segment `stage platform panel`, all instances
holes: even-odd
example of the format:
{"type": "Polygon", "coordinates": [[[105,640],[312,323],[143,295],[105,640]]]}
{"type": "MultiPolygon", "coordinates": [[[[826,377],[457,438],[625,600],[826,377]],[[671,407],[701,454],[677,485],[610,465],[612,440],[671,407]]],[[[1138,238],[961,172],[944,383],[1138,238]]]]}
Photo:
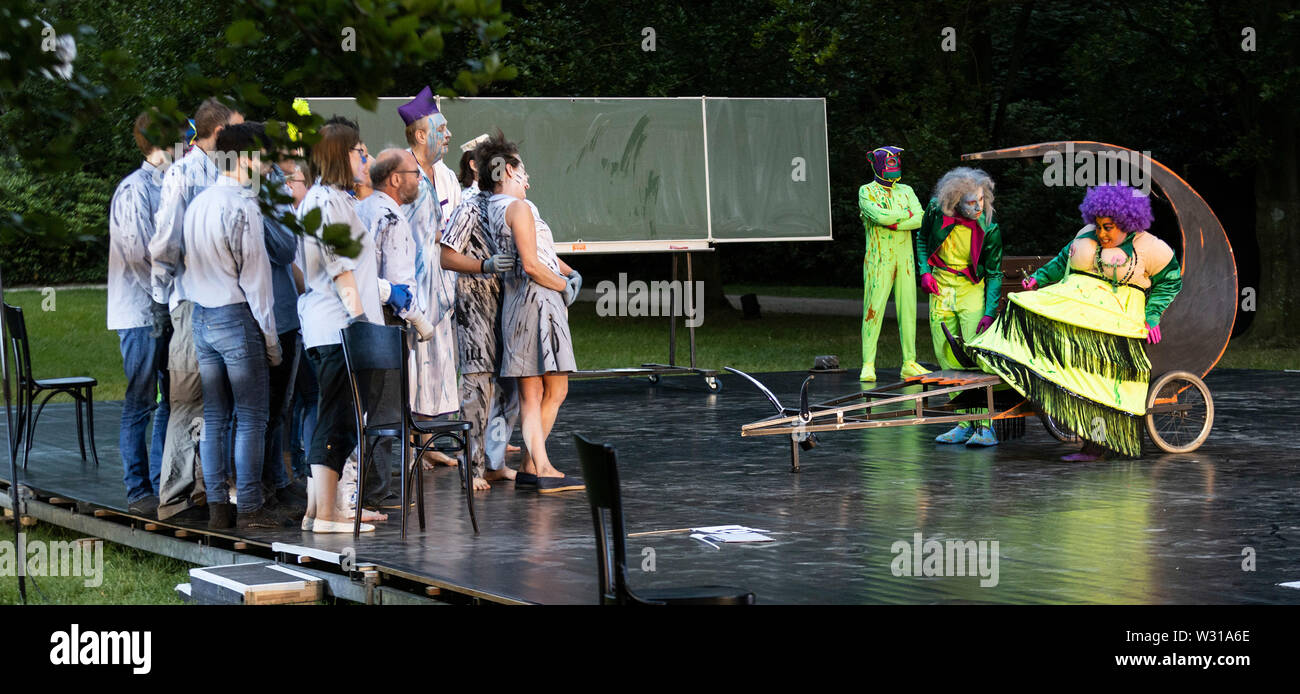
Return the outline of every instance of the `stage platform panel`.
{"type": "MultiPolygon", "coordinates": [[[[579,472],[571,437],[576,431],[619,448],[628,533],[736,523],[770,531],[774,543],[710,547],[682,533],[631,537],[627,561],[633,588],[723,583],[751,589],[762,603],[1298,603],[1300,592],[1276,584],[1300,579],[1300,559],[1288,547],[1300,533],[1294,500],[1300,497],[1300,374],[1252,371],[1215,371],[1206,380],[1215,398],[1216,421],[1208,442],[1195,453],[1075,464],[1058,461],[1069,450],[1030,420],[1026,437],[984,450],[933,443],[942,426],[822,433],[820,447],[802,454],[803,473],[790,473],[788,445],[783,437],[740,438],[741,425],[774,413],[769,403],[743,380],[726,374],[722,393],[708,393],[683,378],[654,385],[623,379],[574,382],[551,437],[551,456],[562,471],[579,472]],[[912,546],[918,532],[923,540],[998,541],[997,585],[981,588],[979,576],[895,576],[901,543],[912,546]],[[1255,571],[1242,570],[1247,548],[1254,554],[1255,571]]],[[[373,535],[316,535],[292,529],[243,533],[244,540],[269,547],[273,541],[340,552],[352,546],[358,561],[500,602],[589,604],[596,601],[594,539],[585,493],[541,495],[501,483],[476,496],[481,535],[473,536],[455,469],[441,468],[426,477],[427,528],[399,539],[396,515],[373,535]]],[[[25,483],[43,491],[125,511],[117,446],[119,403],[104,402],[95,407],[101,468],[79,460],[70,406],[53,405],[42,417],[25,483]]],[[[852,373],[818,375],[812,397],[823,399],[852,392],[860,386],[852,373]]],[[[788,405],[795,404],[804,372],[759,376],[788,405]]]]}

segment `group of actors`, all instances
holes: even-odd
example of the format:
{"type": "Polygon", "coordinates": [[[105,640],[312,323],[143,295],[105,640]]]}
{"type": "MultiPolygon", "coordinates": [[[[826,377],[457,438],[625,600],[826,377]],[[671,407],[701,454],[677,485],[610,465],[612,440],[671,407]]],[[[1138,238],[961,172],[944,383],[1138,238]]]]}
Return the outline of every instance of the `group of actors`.
{"type": "MultiPolygon", "coordinates": [[[[915,359],[916,280],[929,295],[929,320],[935,356],[942,370],[958,370],[969,364],[995,375],[1085,442],[1081,451],[1064,458],[1073,461],[1094,460],[1109,451],[1130,456],[1140,455],[1140,418],[1145,412],[1151,365],[1143,344],[1161,342],[1160,319],[1182,287],[1180,265],[1171,247],[1148,231],[1154,219],[1149,196],[1121,182],[1089,187],[1079,208],[1084,225],[1054,259],[1022,281],[1022,291],[1009,294],[1005,310],[998,312],[1002,284],[1003,232],[994,220],[994,182],[986,172],[968,167],[954,168],[941,177],[924,209],[912,189],[901,182],[903,149],[888,145],[867,153],[874,179],[859,189],[859,210],[865,227],[863,349],[861,381],[874,382],[876,348],[889,296],[893,295],[901,344],[903,378],[928,373],[915,359]]],[[[989,420],[963,422],[936,438],[939,443],[990,446],[999,443],[989,420]]]]}
{"type": "Polygon", "coordinates": [[[398,423],[408,410],[415,419],[464,418],[471,423],[463,461],[429,450],[436,462],[471,465],[473,489],[486,491],[495,480],[544,493],[584,489],[583,482],[553,467],[544,447],[576,367],[566,311],[580,290],[582,277],[556,255],[551,231],[527,196],[530,182],[517,146],[499,132],[464,143],[458,174],[442,161],[452,138],[449,125],[429,87],[398,108],[408,146],[370,154],[356,123],[339,116],[326,120],[309,152],[278,153],[271,146],[263,123],[251,122],[216,98],[204,101],[193,115],[188,153],[176,160],[146,136],[152,120],[142,113],[132,130],[144,162],[120,183],[111,201],[107,327],[118,332],[127,382],[119,442],[129,511],[165,519],[185,514],[214,528],[295,526],[317,533],[352,532],[355,512],[362,514],[364,532],[388,517],[382,509],[402,507],[392,477],[413,460],[398,460],[393,437],[380,438],[371,446],[364,488],[352,498],[339,490],[345,465],[357,459],[356,406],[342,344],[346,330],[358,321],[406,327],[410,380],[404,389],[397,369],[360,374],[358,390],[369,423],[398,423]],[[354,253],[340,254],[324,237],[330,225],[346,225],[354,253]],[[279,191],[276,213],[264,213],[254,183],[266,180],[279,191]],[[524,440],[519,470],[504,465],[516,423],[524,440]],[[285,227],[293,216],[308,226],[302,235],[285,227]],[[284,464],[286,437],[292,464],[284,464]]]}

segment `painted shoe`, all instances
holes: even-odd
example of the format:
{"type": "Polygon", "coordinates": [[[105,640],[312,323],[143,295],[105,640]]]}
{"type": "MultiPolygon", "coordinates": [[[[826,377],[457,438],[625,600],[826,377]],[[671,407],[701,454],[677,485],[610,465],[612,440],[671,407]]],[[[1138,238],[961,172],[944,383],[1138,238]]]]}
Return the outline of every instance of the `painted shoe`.
{"type": "Polygon", "coordinates": [[[859,380],[863,382],[876,382],[877,380],[873,365],[863,365],[860,374],[859,380]]]}
{"type": "Polygon", "coordinates": [[[558,478],[552,477],[537,477],[538,493],[550,493],[581,490],[585,489],[585,483],[579,478],[566,475],[558,478]]]}
{"type": "Polygon", "coordinates": [[[905,378],[910,377],[918,376],[930,373],[930,370],[925,368],[915,361],[907,361],[902,365],[901,372],[901,376],[905,378]]]}
{"type": "Polygon", "coordinates": [[[935,442],[946,444],[958,444],[965,443],[974,435],[974,427],[966,424],[959,424],[952,429],[936,438],[935,442]]]}
{"type": "Polygon", "coordinates": [[[999,442],[991,427],[981,426],[977,430],[966,442],[967,447],[988,447],[998,445],[999,442]]]}

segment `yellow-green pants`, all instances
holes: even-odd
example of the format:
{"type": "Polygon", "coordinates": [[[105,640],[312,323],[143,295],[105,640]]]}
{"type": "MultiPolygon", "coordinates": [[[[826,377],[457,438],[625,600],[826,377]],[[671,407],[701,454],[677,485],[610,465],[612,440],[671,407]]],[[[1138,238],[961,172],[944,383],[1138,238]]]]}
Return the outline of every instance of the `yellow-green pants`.
{"type": "MultiPolygon", "coordinates": [[[[965,276],[943,270],[936,270],[933,274],[939,284],[940,295],[929,294],[929,321],[934,351],[941,370],[961,370],[965,369],[955,357],[943,331],[945,324],[951,333],[967,343],[975,339],[979,322],[983,318],[985,305],[985,285],[983,281],[973,285],[965,276]]],[[[984,420],[973,424],[989,426],[990,420],[984,420]]]]}
{"type": "Polygon", "coordinates": [[[864,310],[862,328],[863,364],[874,366],[878,342],[887,302],[892,292],[894,298],[903,362],[915,361],[916,288],[912,232],[876,228],[868,234],[863,269],[864,291],[864,310]]]}

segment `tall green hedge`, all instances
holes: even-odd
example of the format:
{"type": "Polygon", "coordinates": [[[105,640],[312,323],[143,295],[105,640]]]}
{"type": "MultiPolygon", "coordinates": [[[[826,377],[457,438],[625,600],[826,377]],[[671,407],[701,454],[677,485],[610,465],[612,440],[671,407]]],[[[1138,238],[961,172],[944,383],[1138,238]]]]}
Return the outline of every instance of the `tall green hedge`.
{"type": "Polygon", "coordinates": [[[20,161],[13,157],[2,157],[0,163],[0,214],[19,214],[25,217],[46,215],[60,217],[68,223],[69,233],[58,238],[25,236],[9,232],[0,237],[0,266],[6,286],[25,285],[48,285],[79,282],[102,282],[106,278],[108,238],[107,213],[117,181],[84,171],[45,175],[25,169],[20,161]]]}

